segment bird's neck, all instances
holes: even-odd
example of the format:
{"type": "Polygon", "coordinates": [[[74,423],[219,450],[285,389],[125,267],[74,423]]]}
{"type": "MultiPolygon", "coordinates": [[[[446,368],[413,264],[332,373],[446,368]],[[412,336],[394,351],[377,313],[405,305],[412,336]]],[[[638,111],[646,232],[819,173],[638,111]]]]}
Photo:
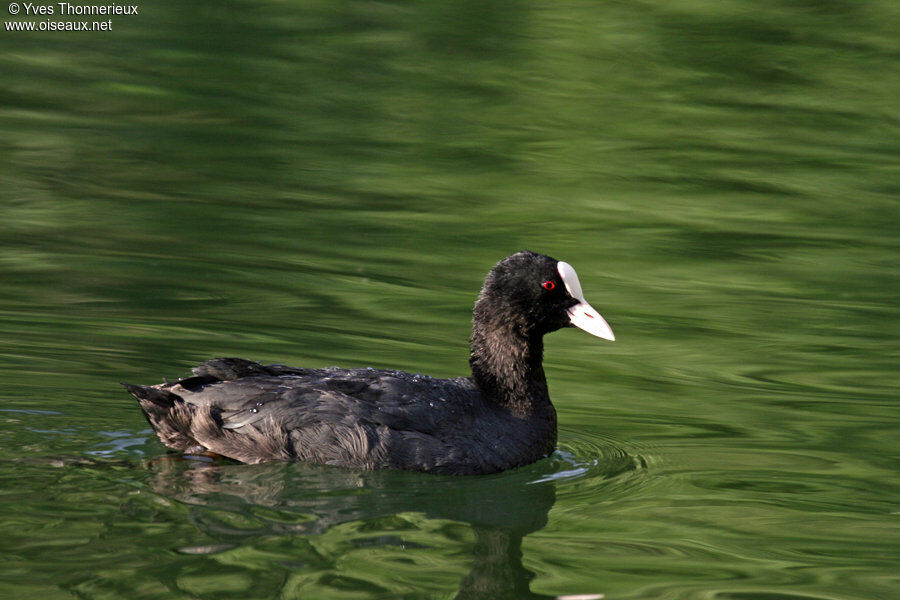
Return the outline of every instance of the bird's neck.
{"type": "Polygon", "coordinates": [[[556,422],[555,410],[550,402],[546,379],[542,365],[543,345],[542,336],[525,334],[512,327],[486,327],[477,322],[473,328],[471,343],[470,364],[474,381],[485,396],[508,409],[514,414],[521,417],[539,416],[551,420],[554,427],[556,422]]]}

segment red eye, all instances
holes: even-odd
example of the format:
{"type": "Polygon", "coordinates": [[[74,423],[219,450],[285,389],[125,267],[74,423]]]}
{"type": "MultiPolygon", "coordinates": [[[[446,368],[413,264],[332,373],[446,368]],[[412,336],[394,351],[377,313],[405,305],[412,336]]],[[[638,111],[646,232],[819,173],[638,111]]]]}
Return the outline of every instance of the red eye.
{"type": "Polygon", "coordinates": [[[555,284],[552,280],[548,280],[544,282],[543,281],[542,287],[547,290],[551,290],[555,289],[556,285],[555,284]]]}

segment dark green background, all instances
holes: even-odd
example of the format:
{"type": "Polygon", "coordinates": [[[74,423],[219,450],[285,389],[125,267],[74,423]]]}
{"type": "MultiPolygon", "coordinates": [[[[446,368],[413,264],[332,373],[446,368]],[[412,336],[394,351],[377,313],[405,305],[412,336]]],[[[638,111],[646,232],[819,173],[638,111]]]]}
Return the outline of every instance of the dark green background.
{"type": "Polygon", "coordinates": [[[0,596],[19,599],[433,598],[482,597],[603,593],[610,598],[786,599],[897,598],[898,549],[898,100],[898,4],[892,1],[396,2],[185,2],[146,0],[137,16],[113,17],[112,32],[0,33],[0,596]],[[470,310],[484,274],[497,260],[525,247],[574,264],[588,300],[607,317],[618,337],[613,345],[571,329],[548,337],[545,364],[561,425],[559,454],[515,473],[463,480],[282,465],[191,464],[169,460],[118,381],[152,383],[181,375],[201,360],[223,354],[298,365],[396,367],[438,376],[466,374],[470,310]]]}

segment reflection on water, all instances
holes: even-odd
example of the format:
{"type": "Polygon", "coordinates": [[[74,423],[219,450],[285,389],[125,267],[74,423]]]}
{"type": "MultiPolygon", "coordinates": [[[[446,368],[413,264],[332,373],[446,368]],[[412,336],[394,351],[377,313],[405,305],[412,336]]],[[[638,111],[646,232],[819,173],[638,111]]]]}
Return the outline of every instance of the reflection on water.
{"type": "Polygon", "coordinates": [[[16,598],[365,598],[603,594],[608,598],[889,598],[896,587],[897,312],[896,11],[893,2],[572,2],[562,6],[523,2],[359,3],[255,2],[252,10],[235,3],[156,0],[103,36],[59,33],[0,35],[0,480],[0,596],[16,598]],[[161,381],[213,356],[233,356],[303,366],[375,366],[448,377],[465,374],[471,308],[484,274],[498,259],[523,247],[553,255],[576,266],[585,292],[617,332],[616,344],[600,345],[571,330],[548,335],[544,363],[560,422],[560,450],[545,462],[494,478],[457,480],[312,469],[297,465],[246,466],[169,461],[118,381],[161,381]]]}
{"type": "MultiPolygon", "coordinates": [[[[409,550],[444,553],[446,546],[471,546],[472,568],[459,584],[458,598],[495,598],[548,597],[530,594],[528,586],[533,574],[522,566],[521,538],[544,525],[556,494],[552,483],[530,485],[525,474],[481,479],[475,484],[459,478],[424,478],[398,473],[353,473],[340,470],[277,465],[256,469],[168,460],[155,462],[150,487],[156,493],[190,504],[195,525],[217,543],[177,549],[184,553],[217,555],[256,544],[261,537],[271,549],[272,538],[306,536],[314,547],[331,547],[327,561],[360,560],[361,566],[341,576],[301,567],[289,570],[284,587],[293,587],[292,579],[302,579],[304,594],[325,597],[353,581],[352,586],[390,593],[390,587],[382,587],[383,569],[395,562],[404,563],[400,555],[409,550]],[[384,556],[375,572],[365,565],[368,556],[384,556]],[[463,525],[472,527],[458,540],[463,525]],[[449,534],[443,529],[450,528],[457,534],[449,534]]],[[[294,563],[305,561],[301,553],[291,552],[283,557],[294,563]]],[[[407,572],[412,565],[397,565],[407,572]]],[[[326,558],[318,554],[317,563],[326,558]]]]}
{"type": "MultiPolygon", "coordinates": [[[[400,554],[412,548],[427,553],[462,543],[472,549],[471,569],[461,580],[456,598],[555,598],[530,592],[529,583],[535,574],[522,566],[522,537],[543,528],[555,499],[557,475],[572,479],[574,469],[561,472],[542,472],[580,459],[563,455],[546,464],[499,475],[473,478],[429,477],[399,472],[356,472],[317,466],[270,464],[258,468],[170,456],[150,462],[153,475],[146,483],[154,493],[192,506],[192,522],[216,543],[177,548],[178,552],[194,555],[217,555],[256,544],[247,540],[280,536],[309,536],[313,546],[329,545],[336,536],[339,541],[336,553],[359,554],[362,561],[369,554],[400,554]],[[472,528],[460,540],[461,524],[472,528]]],[[[318,577],[301,567],[304,594],[327,597],[343,585],[330,574],[318,577]]],[[[634,469],[634,461],[605,461],[599,458],[585,458],[592,463],[595,478],[611,478],[634,469]]],[[[353,569],[353,587],[378,589],[381,576],[364,569],[353,569]]],[[[292,552],[285,559],[296,565],[299,556],[292,552]]],[[[333,562],[346,558],[333,555],[333,562]]]]}
{"type": "MultiPolygon", "coordinates": [[[[76,488],[88,479],[124,484],[137,475],[139,486],[124,495],[118,510],[104,515],[102,508],[91,523],[67,522],[68,535],[56,535],[58,546],[81,546],[77,530],[92,531],[93,543],[109,549],[137,535],[183,557],[159,582],[169,593],[224,594],[299,594],[303,597],[329,597],[349,588],[387,596],[436,584],[435,592],[446,590],[447,573],[432,581],[422,572],[436,569],[435,560],[468,565],[456,583],[456,598],[556,598],[529,590],[535,573],[523,566],[522,538],[544,527],[555,501],[557,482],[547,469],[569,461],[565,458],[499,475],[469,478],[432,476],[401,472],[355,472],[343,469],[282,463],[248,466],[217,460],[166,455],[144,463],[79,458],[19,459],[18,467],[62,474],[53,487],[57,502],[66,502],[70,518],[80,514],[79,502],[99,501],[96,482],[88,497],[76,488]]],[[[112,575],[128,569],[139,549],[126,547],[106,559],[109,573],[96,572],[88,578],[72,571],[56,583],[79,596],[112,586],[128,589],[112,575]]],[[[614,478],[633,469],[612,462],[605,468],[593,461],[598,477],[614,478]]],[[[26,543],[21,555],[41,559],[26,543]]]]}

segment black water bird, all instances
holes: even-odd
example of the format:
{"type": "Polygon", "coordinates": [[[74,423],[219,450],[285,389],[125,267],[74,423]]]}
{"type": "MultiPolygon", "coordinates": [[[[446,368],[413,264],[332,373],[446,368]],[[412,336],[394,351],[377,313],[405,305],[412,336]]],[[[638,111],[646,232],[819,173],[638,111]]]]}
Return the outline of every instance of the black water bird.
{"type": "Polygon", "coordinates": [[[470,360],[472,376],[444,380],[392,370],[323,368],[309,369],[264,364],[236,358],[215,358],[193,369],[193,375],[174,382],[150,386],[123,384],[138,400],[146,417],[163,444],[186,453],[210,452],[246,463],[291,460],[364,469],[399,469],[450,474],[487,474],[529,464],[548,455],[556,448],[557,416],[550,399],[542,365],[543,335],[566,326],[576,326],[596,336],[614,341],[613,332],[601,315],[585,301],[575,270],[567,263],[524,250],[501,260],[488,274],[474,307],[470,360]]]}

